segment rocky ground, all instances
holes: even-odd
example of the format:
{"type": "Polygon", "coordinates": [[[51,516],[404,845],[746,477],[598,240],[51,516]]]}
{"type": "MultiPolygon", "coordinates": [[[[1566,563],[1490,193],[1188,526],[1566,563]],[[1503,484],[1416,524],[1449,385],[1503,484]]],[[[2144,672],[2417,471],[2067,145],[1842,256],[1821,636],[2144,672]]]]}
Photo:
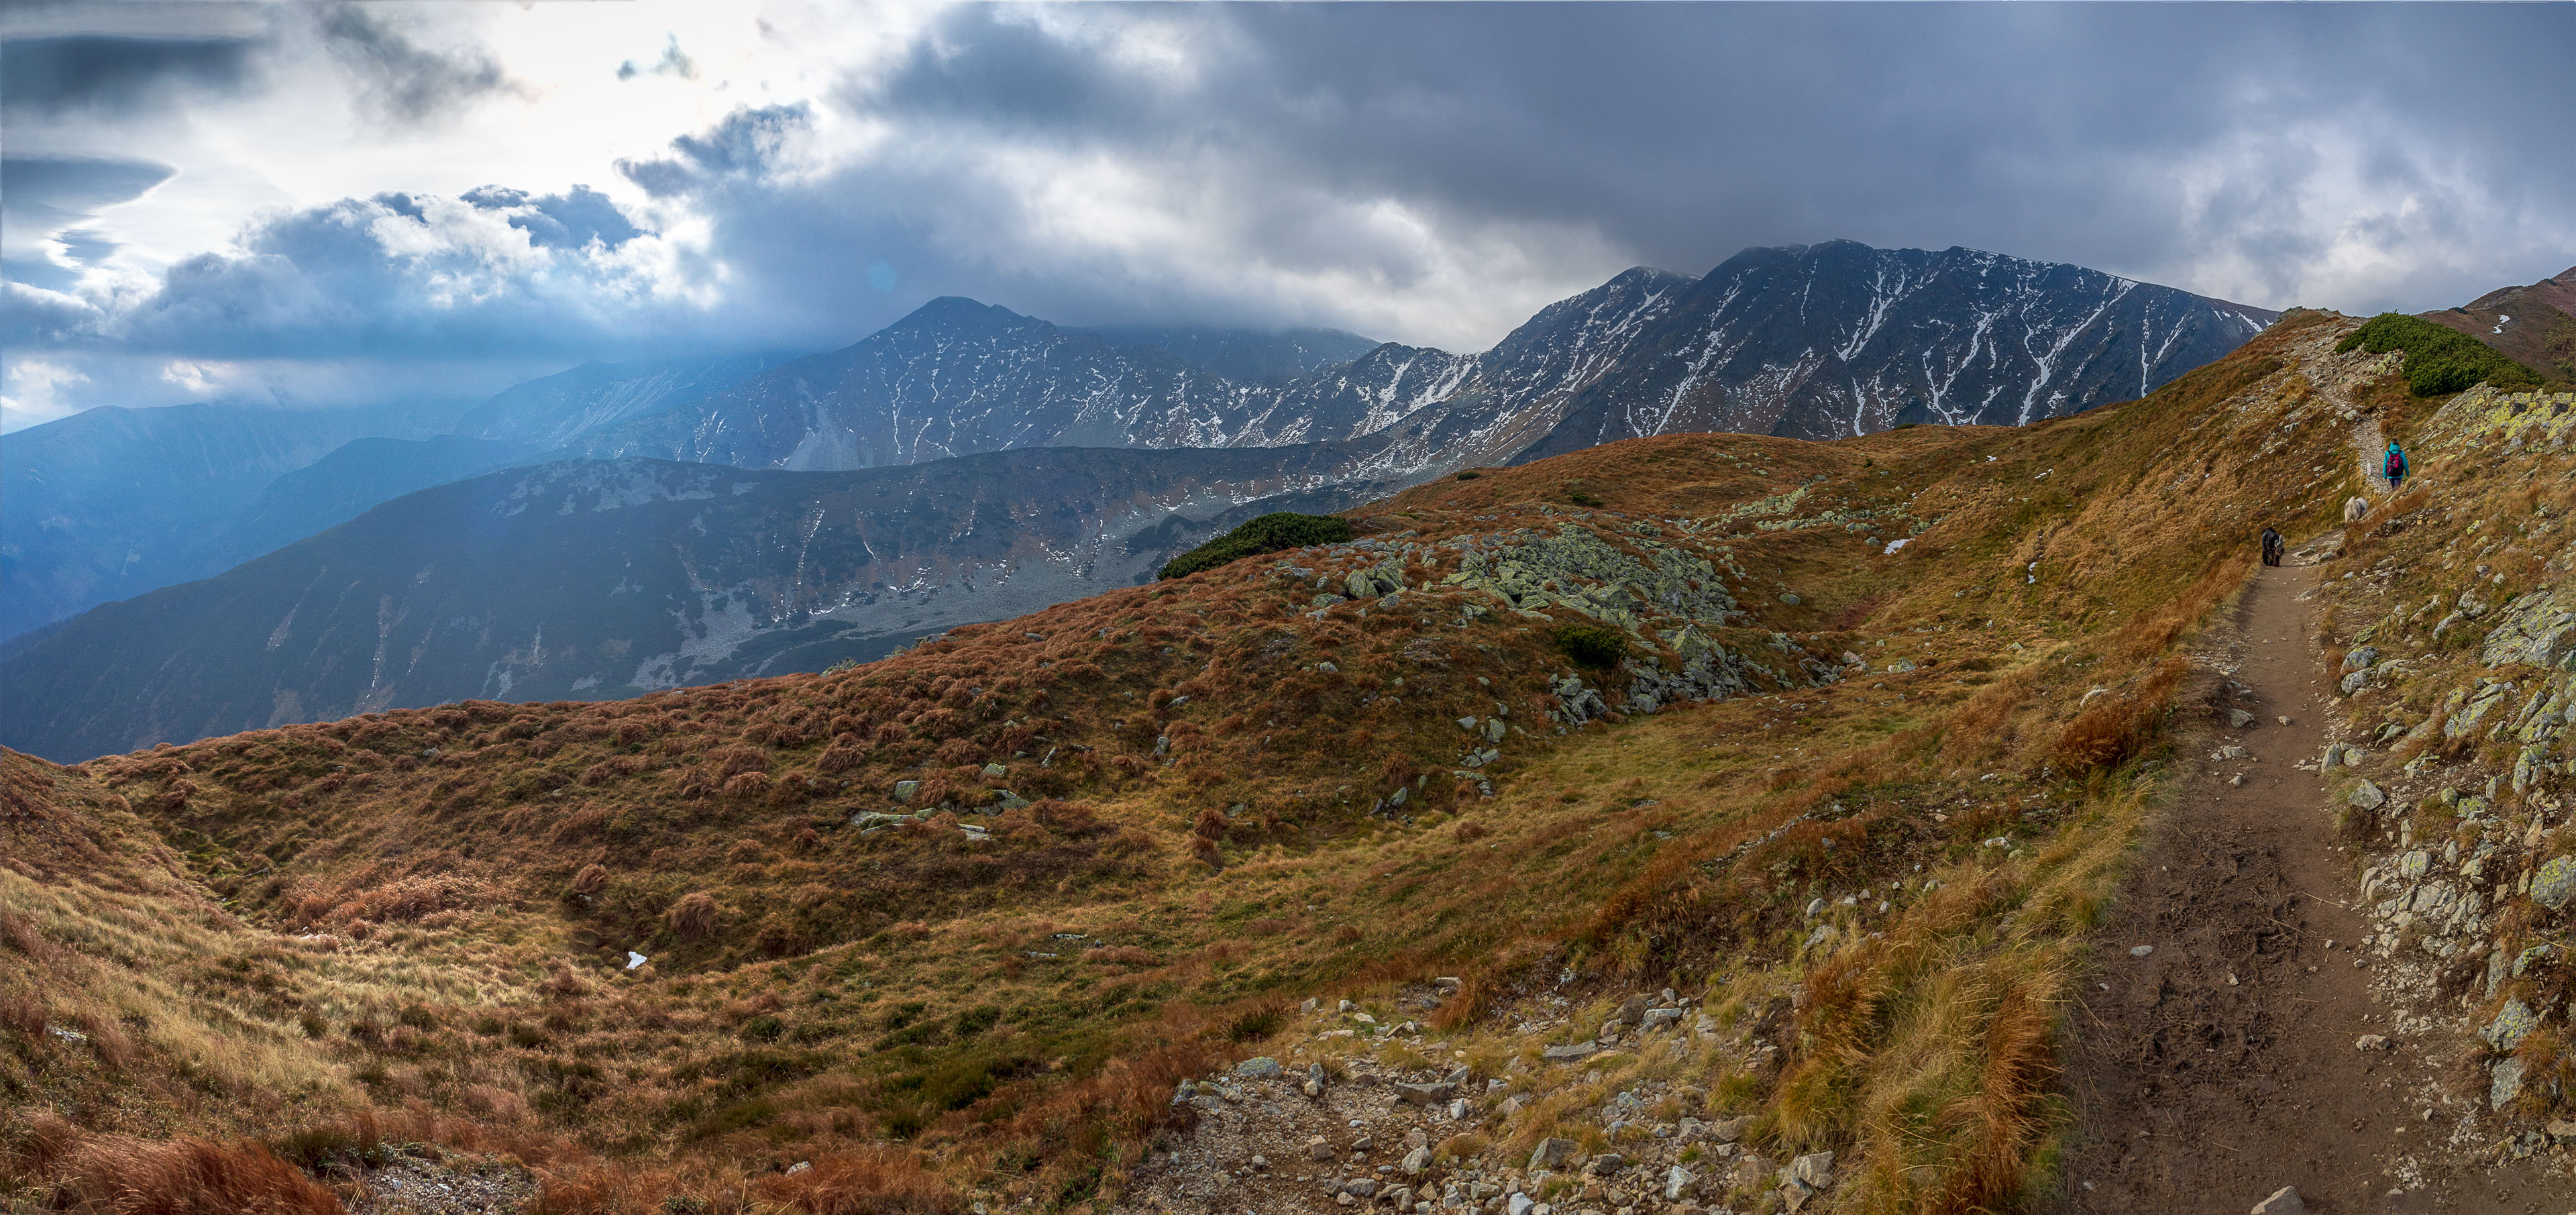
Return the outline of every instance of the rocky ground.
{"type": "MultiPolygon", "coordinates": [[[[1685,1079],[1709,1074],[1717,1054],[1754,1069],[1773,1065],[1777,1052],[1753,1023],[1726,1033],[1689,998],[1668,990],[1625,997],[1599,1026],[1575,1027],[1576,1001],[1556,992],[1531,993],[1499,1030],[1450,1036],[1343,1002],[1328,1010],[1312,1000],[1276,1053],[1183,1087],[1173,1100],[1197,1108],[1197,1126],[1160,1144],[1137,1178],[1124,1209],[1174,1212],[1313,1211],[1354,1208],[1526,1215],[1629,1215],[1642,1211],[1800,1210],[1833,1185],[1832,1152],[1776,1160],[1744,1142],[1752,1120],[1685,1079]],[[1589,1033],[1582,1041],[1546,1045],[1572,1032],[1589,1033]],[[1503,1146],[1535,1137],[1525,1153],[1503,1146]]],[[[1420,1005],[1437,1006],[1439,991],[1411,996],[1420,1005]]]]}
{"type": "Polygon", "coordinates": [[[339,1189],[342,1203],[352,1215],[502,1215],[523,1210],[538,1193],[538,1180],[525,1168],[510,1161],[449,1156],[443,1153],[416,1155],[395,1151],[378,1167],[371,1167],[345,1179],[339,1189]]]}

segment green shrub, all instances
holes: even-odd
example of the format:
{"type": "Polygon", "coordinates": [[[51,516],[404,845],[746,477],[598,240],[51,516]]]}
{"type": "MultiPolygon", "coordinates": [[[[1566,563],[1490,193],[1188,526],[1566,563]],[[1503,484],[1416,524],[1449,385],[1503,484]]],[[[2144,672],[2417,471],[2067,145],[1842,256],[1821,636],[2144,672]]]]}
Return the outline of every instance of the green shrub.
{"type": "Polygon", "coordinates": [[[2391,312],[2373,318],[2338,343],[2338,353],[2360,348],[2376,355],[2396,350],[2404,353],[2403,368],[2411,392],[2419,396],[2438,396],[2463,391],[2482,382],[2501,388],[2537,387],[2539,376],[2477,339],[2412,315],[2391,312]]]}
{"type": "Polygon", "coordinates": [[[1458,481],[1467,481],[1477,479],[1484,475],[1477,471],[1469,470],[1457,473],[1454,479],[1458,481]]]}
{"type": "Polygon", "coordinates": [[[1590,508],[1603,506],[1605,500],[1581,490],[1569,491],[1569,500],[1576,505],[1590,508]]]}
{"type": "Polygon", "coordinates": [[[1554,632],[1553,640],[1558,649],[1578,665],[1595,668],[1611,668],[1628,655],[1628,641],[1623,633],[1602,625],[1560,625],[1554,632]]]}
{"type": "Polygon", "coordinates": [[[1287,1011],[1284,1002],[1264,1001],[1238,1011],[1225,1024],[1225,1036],[1229,1041],[1238,1043],[1263,1039],[1273,1035],[1287,1023],[1287,1011]]]}
{"type": "Polygon", "coordinates": [[[1165,579],[1179,578],[1246,557],[1314,545],[1337,543],[1352,539],[1357,533],[1349,521],[1338,517],[1278,512],[1255,517],[1240,526],[1172,559],[1163,567],[1159,576],[1165,579]]]}

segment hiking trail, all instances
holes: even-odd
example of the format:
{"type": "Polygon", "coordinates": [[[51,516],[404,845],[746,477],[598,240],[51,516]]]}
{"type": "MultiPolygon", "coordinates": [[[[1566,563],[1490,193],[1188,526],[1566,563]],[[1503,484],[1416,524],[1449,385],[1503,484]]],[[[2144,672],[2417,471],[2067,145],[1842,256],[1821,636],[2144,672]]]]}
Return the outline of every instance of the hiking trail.
{"type": "Polygon", "coordinates": [[[2352,440],[2364,482],[2372,494],[2384,497],[2393,492],[2394,487],[2385,475],[2384,458],[2388,443],[2375,414],[2365,414],[2354,426],[2352,440]]]}
{"type": "Polygon", "coordinates": [[[2210,720],[2182,735],[2183,772],[2163,818],[2149,829],[2110,922],[2096,935],[2095,964],[2071,1013],[2068,1078],[2078,1128],[2052,1209],[2064,1212],[2247,1212],[2283,1186],[2295,1186],[2308,1211],[2566,1211],[2562,1184],[2515,1170],[2458,1174],[2435,1143],[2449,1124],[2419,1114],[2441,1104],[2436,1073],[2455,1047],[2438,1036],[2399,1038],[2368,986],[2378,959],[2357,948],[2369,926],[2354,907],[2356,853],[2339,840],[2328,785],[2312,762],[2326,747],[2331,688],[2311,611],[2322,577],[2313,541],[2283,567],[2261,568],[2204,662],[2218,673],[2210,720]],[[2395,1040],[2388,1048],[2362,1049],[2365,1034],[2395,1040]]]}

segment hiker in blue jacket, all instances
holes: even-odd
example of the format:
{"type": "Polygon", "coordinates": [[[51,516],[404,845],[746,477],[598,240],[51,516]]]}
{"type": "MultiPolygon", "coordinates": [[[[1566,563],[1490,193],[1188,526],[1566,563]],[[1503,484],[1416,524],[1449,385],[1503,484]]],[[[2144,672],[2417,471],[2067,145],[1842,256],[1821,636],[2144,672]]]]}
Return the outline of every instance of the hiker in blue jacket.
{"type": "Polygon", "coordinates": [[[2399,444],[2393,441],[2388,446],[2384,459],[2384,475],[2390,486],[2392,492],[2400,488],[2409,471],[2408,461],[2399,444]]]}

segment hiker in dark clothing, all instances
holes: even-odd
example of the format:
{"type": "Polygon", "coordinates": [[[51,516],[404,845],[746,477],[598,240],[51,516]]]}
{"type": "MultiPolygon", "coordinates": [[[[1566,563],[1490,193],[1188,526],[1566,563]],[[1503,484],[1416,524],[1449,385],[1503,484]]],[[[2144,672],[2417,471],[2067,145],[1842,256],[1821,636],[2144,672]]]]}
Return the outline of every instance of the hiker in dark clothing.
{"type": "Polygon", "coordinates": [[[2262,563],[2267,566],[2280,567],[2284,545],[2283,539],[2277,531],[2268,527],[2260,534],[2262,563]]]}
{"type": "Polygon", "coordinates": [[[2392,493],[2400,488],[2409,471],[2408,460],[2398,443],[2392,441],[2387,448],[2384,459],[2384,475],[2390,486],[2392,493]]]}

